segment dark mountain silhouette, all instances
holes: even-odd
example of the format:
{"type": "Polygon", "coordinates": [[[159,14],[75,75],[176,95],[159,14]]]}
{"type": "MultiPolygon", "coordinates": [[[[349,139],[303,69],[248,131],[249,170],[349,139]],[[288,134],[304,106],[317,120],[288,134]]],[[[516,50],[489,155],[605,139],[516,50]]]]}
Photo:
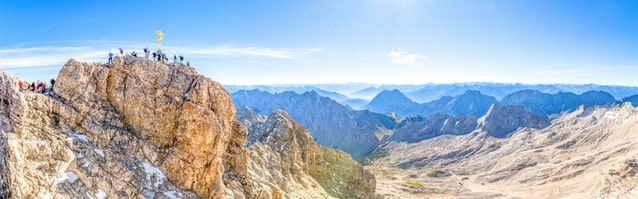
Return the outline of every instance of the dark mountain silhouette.
{"type": "Polygon", "coordinates": [[[375,112],[386,113],[396,113],[400,115],[408,115],[414,111],[412,110],[416,108],[419,104],[413,101],[407,97],[397,89],[396,89],[389,91],[390,90],[385,90],[380,93],[371,100],[364,108],[375,112]]]}

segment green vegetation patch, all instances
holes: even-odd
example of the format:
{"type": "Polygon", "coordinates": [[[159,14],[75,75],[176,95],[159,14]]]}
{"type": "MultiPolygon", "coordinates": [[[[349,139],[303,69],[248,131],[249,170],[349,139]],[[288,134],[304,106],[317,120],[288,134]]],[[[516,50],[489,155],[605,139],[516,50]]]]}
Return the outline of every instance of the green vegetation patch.
{"type": "Polygon", "coordinates": [[[406,185],[412,188],[420,188],[424,186],[424,184],[419,182],[412,181],[408,181],[407,183],[406,181],[406,185]]]}

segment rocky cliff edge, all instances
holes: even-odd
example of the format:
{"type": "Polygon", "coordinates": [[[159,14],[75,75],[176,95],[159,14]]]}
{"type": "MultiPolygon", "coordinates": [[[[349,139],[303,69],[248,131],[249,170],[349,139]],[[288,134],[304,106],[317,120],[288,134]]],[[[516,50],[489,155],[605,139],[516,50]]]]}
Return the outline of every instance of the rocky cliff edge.
{"type": "MultiPolygon", "coordinates": [[[[268,185],[249,178],[257,165],[261,170],[272,171],[271,164],[296,164],[296,162],[271,162],[267,164],[255,164],[253,149],[243,148],[247,135],[247,129],[234,119],[235,109],[228,94],[219,83],[198,74],[195,69],[179,63],[165,64],[131,56],[114,58],[114,64],[82,63],[72,59],[62,67],[52,94],[21,93],[17,87],[19,79],[0,70],[0,195],[6,198],[107,198],[200,198],[271,198],[288,195],[272,193],[274,189],[259,188],[268,185]]],[[[324,192],[320,188],[310,194],[320,197],[324,192]]]]}

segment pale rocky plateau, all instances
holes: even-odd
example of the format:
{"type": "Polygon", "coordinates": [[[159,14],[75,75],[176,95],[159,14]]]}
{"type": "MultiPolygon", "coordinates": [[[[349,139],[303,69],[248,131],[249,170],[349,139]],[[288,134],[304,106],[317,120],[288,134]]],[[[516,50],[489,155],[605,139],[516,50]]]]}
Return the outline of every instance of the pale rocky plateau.
{"type": "MultiPolygon", "coordinates": [[[[368,167],[377,178],[377,192],[388,198],[638,198],[638,109],[627,103],[620,105],[587,107],[581,106],[574,111],[564,113],[550,123],[530,114],[522,120],[500,113],[494,107],[483,117],[478,120],[478,128],[466,135],[444,135],[414,143],[406,142],[390,142],[383,145],[370,155],[367,161],[368,167]],[[514,121],[535,121],[536,125],[518,128],[506,137],[492,136],[494,129],[509,129],[514,121]]],[[[513,108],[510,112],[520,111],[520,108],[513,108]]]]}

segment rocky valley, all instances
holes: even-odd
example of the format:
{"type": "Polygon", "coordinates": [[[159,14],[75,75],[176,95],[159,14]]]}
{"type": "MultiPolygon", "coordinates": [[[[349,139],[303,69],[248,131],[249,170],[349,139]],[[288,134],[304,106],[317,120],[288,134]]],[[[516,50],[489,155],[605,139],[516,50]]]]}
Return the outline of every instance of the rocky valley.
{"type": "MultiPolygon", "coordinates": [[[[367,167],[374,173],[379,183],[377,191],[389,198],[638,198],[638,167],[636,163],[638,156],[638,135],[635,130],[638,126],[638,109],[626,104],[621,106],[616,106],[585,108],[581,107],[573,112],[563,115],[554,120],[546,128],[519,128],[506,139],[490,136],[490,130],[478,128],[469,134],[457,136],[445,135],[416,143],[402,142],[389,142],[375,151],[367,167]]],[[[485,122],[490,123],[489,116],[485,122]]]]}
{"type": "MultiPolygon", "coordinates": [[[[420,104],[412,101],[397,90],[381,92],[367,108],[378,107],[387,110],[387,117],[395,118],[395,124],[387,126],[385,137],[378,137],[378,145],[374,151],[366,155],[360,160],[377,178],[377,192],[387,198],[637,198],[638,168],[635,162],[638,157],[638,143],[634,126],[638,125],[638,109],[631,105],[632,97],[617,100],[606,92],[590,91],[581,94],[563,93],[550,94],[528,90],[513,92],[499,101],[474,91],[468,91],[459,96],[447,97],[427,103],[420,104]],[[432,111],[425,114],[406,117],[397,116],[393,111],[415,111],[420,107],[430,107],[432,111]]],[[[311,108],[302,109],[310,112],[291,117],[306,117],[327,114],[325,106],[317,103],[311,103],[311,108]]],[[[313,93],[300,94],[286,94],[287,104],[296,103],[295,98],[313,93]]],[[[274,100],[267,103],[272,110],[278,108],[271,106],[282,103],[274,100]]],[[[264,105],[247,103],[253,108],[261,109],[264,105]]],[[[255,118],[255,112],[245,114],[249,118],[255,118]]]]}

